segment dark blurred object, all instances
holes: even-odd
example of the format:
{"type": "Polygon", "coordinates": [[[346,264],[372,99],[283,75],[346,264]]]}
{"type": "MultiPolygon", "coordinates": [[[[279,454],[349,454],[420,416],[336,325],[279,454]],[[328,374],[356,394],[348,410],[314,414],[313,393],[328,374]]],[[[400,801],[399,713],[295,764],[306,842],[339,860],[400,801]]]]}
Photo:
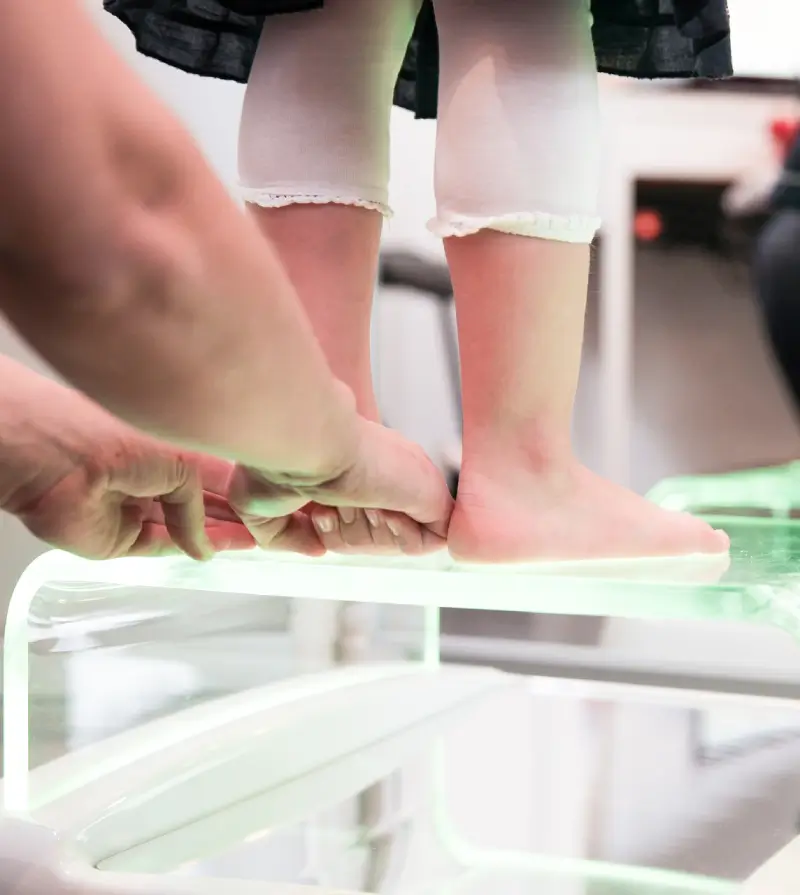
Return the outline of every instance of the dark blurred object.
{"type": "Polygon", "coordinates": [[[755,278],[757,295],[763,312],[766,329],[776,359],[780,366],[793,397],[796,410],[800,414],[800,208],[779,211],[764,229],[758,242],[755,260],[755,278]]]}
{"type": "Polygon", "coordinates": [[[783,170],[772,195],[772,207],[777,210],[800,210],[800,119],[795,124],[793,134],[790,130],[784,138],[792,137],[791,143],[785,146],[783,170]]]}
{"type": "Polygon", "coordinates": [[[453,291],[449,271],[444,262],[425,259],[412,252],[397,250],[383,252],[380,259],[379,278],[381,285],[408,288],[427,295],[442,302],[449,307],[453,298],[453,291]]]}
{"type": "Polygon", "coordinates": [[[642,180],[638,182],[636,189],[636,213],[634,219],[634,234],[639,242],[649,244],[655,248],[684,247],[690,246],[713,252],[723,251],[726,241],[726,217],[722,204],[722,198],[729,186],[728,182],[708,183],[642,180]]]}
{"type": "Polygon", "coordinates": [[[773,191],[771,199],[775,213],[760,235],[757,246],[754,268],[757,294],[763,313],[767,332],[775,355],[793,397],[796,410],[800,415],[800,128],[797,128],[787,152],[783,171],[773,191]]]}
{"type": "MultiPolygon", "coordinates": [[[[800,119],[791,116],[774,119],[763,137],[773,145],[772,162],[746,174],[739,182],[699,183],[643,180],[637,184],[635,230],[636,239],[655,248],[684,247],[691,246],[748,262],[758,236],[774,212],[773,194],[783,163],[800,133],[800,119]]],[[[796,92],[796,82],[785,82],[796,92]]]]}
{"type": "Polygon", "coordinates": [[[730,187],[723,199],[723,204],[726,215],[732,222],[749,231],[759,230],[767,222],[781,202],[775,195],[779,182],[784,179],[786,170],[794,167],[789,160],[789,154],[796,150],[798,137],[800,137],[800,117],[782,117],[772,121],[769,128],[769,138],[773,147],[773,164],[761,166],[755,170],[749,172],[730,187]]]}
{"type": "MultiPolygon", "coordinates": [[[[459,426],[462,422],[461,409],[460,366],[457,331],[454,325],[453,310],[453,291],[449,271],[446,264],[442,261],[426,259],[414,253],[400,250],[388,250],[381,254],[379,273],[379,284],[384,287],[396,287],[409,289],[435,302],[439,320],[439,333],[447,365],[449,382],[454,406],[457,410],[459,426]]],[[[457,489],[458,475],[454,472],[449,485],[454,496],[457,489]]]]}

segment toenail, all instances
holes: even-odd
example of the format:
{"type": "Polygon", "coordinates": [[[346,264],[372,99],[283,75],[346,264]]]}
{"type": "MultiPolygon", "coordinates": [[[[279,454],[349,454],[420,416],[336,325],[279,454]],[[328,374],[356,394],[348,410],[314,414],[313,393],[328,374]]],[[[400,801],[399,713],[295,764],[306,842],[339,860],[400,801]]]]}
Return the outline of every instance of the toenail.
{"type": "Polygon", "coordinates": [[[355,509],[351,507],[339,507],[339,513],[342,519],[345,524],[351,524],[355,522],[357,513],[355,509]]]}
{"type": "Polygon", "coordinates": [[[333,520],[328,516],[314,516],[314,524],[319,531],[323,533],[329,533],[333,531],[334,527],[333,520]]]}
{"type": "Polygon", "coordinates": [[[400,527],[395,520],[387,518],[386,523],[387,527],[393,536],[399,537],[401,533],[400,527]]]}
{"type": "Polygon", "coordinates": [[[365,515],[370,525],[375,528],[379,527],[381,521],[379,512],[373,509],[365,509],[365,515]]]}

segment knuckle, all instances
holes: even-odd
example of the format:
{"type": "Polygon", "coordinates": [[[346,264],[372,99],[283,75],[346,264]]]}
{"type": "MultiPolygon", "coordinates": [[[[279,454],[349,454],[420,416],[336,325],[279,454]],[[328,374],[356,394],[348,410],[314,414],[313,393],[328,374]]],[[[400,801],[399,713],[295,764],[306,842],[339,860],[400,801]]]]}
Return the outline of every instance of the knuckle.
{"type": "Polygon", "coordinates": [[[197,462],[191,455],[182,452],[176,454],[173,459],[173,467],[175,479],[179,487],[200,488],[201,484],[201,477],[197,462]]]}
{"type": "Polygon", "coordinates": [[[289,517],[281,517],[283,518],[261,519],[247,522],[247,527],[256,542],[262,547],[268,547],[285,532],[289,524],[289,517]]]}
{"type": "Polygon", "coordinates": [[[301,495],[297,490],[273,483],[259,475],[243,468],[238,468],[231,481],[228,497],[231,507],[239,514],[270,519],[281,517],[307,502],[306,498],[301,495]]]}

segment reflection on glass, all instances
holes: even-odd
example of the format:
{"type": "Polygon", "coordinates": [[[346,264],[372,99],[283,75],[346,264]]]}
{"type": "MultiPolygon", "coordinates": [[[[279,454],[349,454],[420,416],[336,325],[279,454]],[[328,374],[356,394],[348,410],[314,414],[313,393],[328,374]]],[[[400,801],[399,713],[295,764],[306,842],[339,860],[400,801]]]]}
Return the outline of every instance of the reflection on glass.
{"type": "Polygon", "coordinates": [[[88,562],[54,552],[35,562],[15,591],[5,631],[5,804],[73,837],[101,871],[261,880],[366,892],[483,895],[693,895],[726,893],[795,836],[800,809],[800,711],[792,701],[532,678],[439,663],[439,607],[664,619],[701,619],[773,624],[800,636],[800,466],[736,476],[675,480],[656,490],[653,499],[677,509],[703,510],[732,535],[731,558],[692,558],[471,568],[454,564],[443,554],[418,560],[305,559],[259,555],[221,557],[206,566],[179,560],[88,562]]]}
{"type": "MultiPolygon", "coordinates": [[[[28,654],[30,734],[30,767],[154,720],[227,695],[341,665],[415,659],[422,652],[422,612],[419,608],[385,607],[320,600],[293,601],[283,597],[226,594],[153,588],[54,585],[42,587],[31,605],[28,654]]],[[[15,733],[9,720],[12,750],[15,733]]]]}
{"type": "MultiPolygon", "coordinates": [[[[508,683],[423,738],[398,746],[388,767],[374,780],[367,769],[371,746],[364,749],[364,772],[354,774],[351,792],[332,791],[329,779],[350,774],[345,762],[309,774],[240,803],[102,861],[102,870],[255,880],[366,892],[536,893],[540,895],[646,895],[727,893],[794,837],[800,807],[800,712],[794,705],[694,694],[667,694],[640,688],[508,679],[508,683]],[[294,803],[297,815],[285,824],[275,823],[275,804],[294,803]]],[[[173,796],[168,789],[152,796],[148,811],[154,813],[173,796]]]]}

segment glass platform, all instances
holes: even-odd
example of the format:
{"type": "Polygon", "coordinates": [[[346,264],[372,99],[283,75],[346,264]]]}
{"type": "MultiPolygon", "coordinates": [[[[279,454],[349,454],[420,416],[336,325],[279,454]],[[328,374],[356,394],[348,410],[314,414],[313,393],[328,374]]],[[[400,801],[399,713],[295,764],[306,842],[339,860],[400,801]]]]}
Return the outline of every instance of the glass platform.
{"type": "Polygon", "coordinates": [[[800,632],[800,464],[779,469],[665,482],[651,496],[666,506],[703,512],[732,536],[732,556],[498,567],[461,567],[442,554],[420,560],[367,561],[341,557],[313,560],[252,554],[218,558],[203,567],[180,559],[89,562],[58,553],[45,554],[27,570],[14,593],[8,617],[4,658],[4,801],[6,809],[58,831],[82,857],[88,892],[226,895],[304,891],[486,895],[695,895],[730,892],[796,836],[800,818],[800,703],[780,695],[742,695],[514,675],[490,668],[443,665],[439,653],[439,609],[446,607],[639,618],[736,621],[800,632]]]}

